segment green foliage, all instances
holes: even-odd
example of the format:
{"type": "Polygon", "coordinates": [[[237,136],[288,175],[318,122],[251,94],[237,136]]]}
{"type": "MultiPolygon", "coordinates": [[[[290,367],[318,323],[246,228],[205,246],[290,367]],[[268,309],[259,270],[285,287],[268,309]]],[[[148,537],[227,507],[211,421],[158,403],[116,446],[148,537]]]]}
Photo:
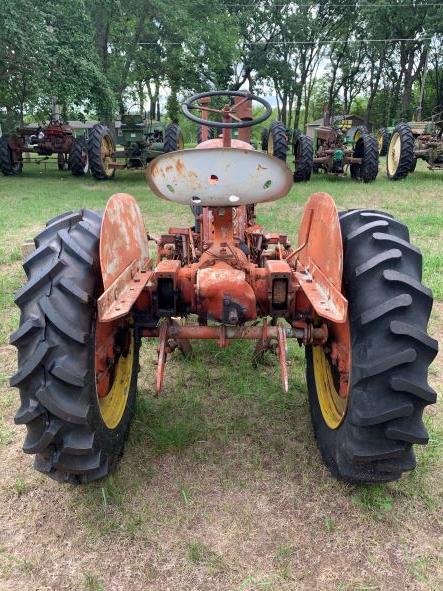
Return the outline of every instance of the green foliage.
{"type": "Polygon", "coordinates": [[[97,109],[112,111],[114,104],[106,79],[99,70],[98,61],[91,49],[92,25],[84,0],[77,1],[73,12],[73,3],[66,0],[44,0],[17,2],[10,0],[4,0],[0,6],[0,103],[5,106],[8,112],[18,112],[22,119],[25,108],[34,111],[44,120],[48,117],[50,109],[50,98],[55,97],[58,102],[67,109],[68,105],[85,104],[97,109]]]}
{"type": "Polygon", "coordinates": [[[355,112],[364,115],[376,128],[397,121],[402,116],[410,119],[418,109],[426,62],[429,70],[424,85],[423,116],[428,117],[436,105],[443,103],[443,57],[442,47],[443,7],[404,0],[389,4],[382,0],[360,4],[349,11],[349,0],[338,0],[334,2],[265,0],[228,3],[218,0],[98,0],[71,2],[67,0],[4,0],[0,5],[0,120],[5,131],[9,131],[26,116],[44,120],[48,115],[51,97],[55,96],[65,117],[82,118],[92,116],[109,122],[135,102],[143,107],[149,99],[152,118],[157,115],[164,96],[168,96],[166,111],[169,120],[179,120],[182,96],[209,89],[249,87],[253,91],[275,95],[278,102],[278,118],[291,127],[303,128],[307,121],[320,117],[326,104],[334,113],[355,112]]]}
{"type": "Polygon", "coordinates": [[[389,493],[384,485],[366,485],[358,487],[356,494],[352,496],[352,501],[355,505],[359,506],[376,518],[382,518],[387,513],[391,512],[393,507],[393,498],[389,493]]]}

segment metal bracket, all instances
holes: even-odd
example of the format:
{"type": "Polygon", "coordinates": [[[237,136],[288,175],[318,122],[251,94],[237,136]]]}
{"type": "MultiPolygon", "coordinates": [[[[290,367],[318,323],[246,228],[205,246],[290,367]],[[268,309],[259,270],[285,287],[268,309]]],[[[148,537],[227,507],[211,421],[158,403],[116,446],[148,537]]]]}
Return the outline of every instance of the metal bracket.
{"type": "Polygon", "coordinates": [[[152,275],[152,271],[147,270],[150,264],[150,259],[134,260],[113,282],[104,292],[98,300],[98,316],[100,322],[111,322],[128,314],[152,275]]]}

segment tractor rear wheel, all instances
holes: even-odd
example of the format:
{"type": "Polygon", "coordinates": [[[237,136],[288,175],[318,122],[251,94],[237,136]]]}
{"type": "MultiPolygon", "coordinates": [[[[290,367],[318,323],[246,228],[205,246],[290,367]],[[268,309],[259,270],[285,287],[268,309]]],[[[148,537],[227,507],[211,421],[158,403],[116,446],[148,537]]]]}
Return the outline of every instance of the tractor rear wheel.
{"type": "Polygon", "coordinates": [[[405,123],[401,123],[394,128],[392,133],[389,145],[386,163],[387,163],[387,175],[390,180],[399,180],[407,177],[414,163],[414,137],[411,128],[405,123]]]}
{"type": "Polygon", "coordinates": [[[77,139],[73,143],[69,157],[69,167],[73,176],[83,176],[88,173],[89,167],[88,150],[86,144],[83,140],[77,139]]]}
{"type": "Polygon", "coordinates": [[[27,257],[23,264],[28,280],[15,297],[21,312],[20,325],[9,341],[18,348],[18,371],[11,379],[11,385],[20,388],[21,405],[15,417],[15,423],[26,425],[27,433],[23,448],[26,453],[35,454],[35,468],[60,482],[85,483],[105,476],[113,471],[121,455],[134,409],[138,366],[138,344],[130,318],[115,324],[100,324],[97,319],[97,298],[103,290],[98,261],[101,216],[89,209],[75,213],[69,212],[50,221],[47,226],[35,239],[36,250],[27,257]]]}
{"type": "Polygon", "coordinates": [[[309,181],[311,176],[313,165],[313,146],[311,138],[308,137],[302,134],[297,134],[295,137],[293,146],[295,170],[293,176],[294,182],[302,182],[309,181]]]}
{"type": "Polygon", "coordinates": [[[267,152],[268,146],[269,129],[265,128],[264,128],[261,133],[261,150],[267,152]]]}
{"type": "Polygon", "coordinates": [[[92,175],[98,180],[108,180],[114,177],[115,173],[115,169],[110,166],[114,159],[115,149],[115,144],[108,127],[102,124],[96,124],[92,129],[88,141],[88,153],[89,165],[92,175]]]}
{"type": "Polygon", "coordinates": [[[307,376],[311,415],[317,441],[325,463],[334,476],[355,483],[387,482],[398,479],[402,473],[415,467],[413,444],[426,444],[429,438],[421,417],[425,406],[435,402],[436,394],[427,382],[428,367],[437,353],[437,342],[426,331],[432,305],[432,292],[421,284],[422,258],[419,250],[410,244],[408,228],[387,214],[369,210],[352,210],[340,214],[344,253],[343,288],[349,304],[348,363],[348,388],[344,393],[337,385],[337,361],[332,344],[307,348],[307,376]]]}
{"type": "Polygon", "coordinates": [[[377,133],[376,138],[378,146],[379,152],[379,156],[386,156],[388,152],[389,145],[391,134],[386,128],[380,128],[377,133]]]}
{"type": "Polygon", "coordinates": [[[13,156],[6,137],[0,137],[0,169],[4,176],[9,176],[21,174],[22,170],[22,162],[16,163],[13,162],[13,156]]]}
{"type": "Polygon", "coordinates": [[[284,124],[278,121],[274,121],[271,125],[269,129],[268,139],[267,146],[267,153],[281,160],[286,161],[287,156],[288,140],[286,128],[284,124]]]}
{"type": "Polygon", "coordinates": [[[351,163],[350,168],[351,177],[358,180],[361,180],[366,183],[374,181],[377,177],[379,166],[379,156],[377,143],[373,135],[369,133],[366,127],[358,127],[355,134],[356,140],[353,153],[353,157],[362,159],[361,164],[357,164],[351,163]]]}
{"type": "Polygon", "coordinates": [[[182,150],[184,149],[184,139],[182,131],[179,125],[175,123],[171,123],[166,127],[164,135],[164,145],[163,152],[166,153],[182,150]]]}

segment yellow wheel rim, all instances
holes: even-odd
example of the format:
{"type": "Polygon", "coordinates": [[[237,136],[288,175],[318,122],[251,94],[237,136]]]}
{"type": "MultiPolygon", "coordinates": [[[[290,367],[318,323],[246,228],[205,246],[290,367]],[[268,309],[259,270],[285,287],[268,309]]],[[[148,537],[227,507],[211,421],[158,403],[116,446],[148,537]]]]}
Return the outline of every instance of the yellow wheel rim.
{"type": "Polygon", "coordinates": [[[324,419],[329,428],[336,429],[340,426],[344,419],[347,407],[347,398],[340,397],[335,386],[330,363],[325,354],[323,347],[319,346],[312,347],[314,374],[317,395],[321,411],[324,419]]]}
{"type": "Polygon", "coordinates": [[[108,394],[103,397],[98,397],[100,413],[104,422],[109,429],[113,429],[117,427],[123,416],[127,403],[130,387],[133,369],[134,359],[134,334],[131,330],[131,340],[129,350],[126,356],[120,356],[115,371],[115,377],[111,388],[108,394]]]}
{"type": "Polygon", "coordinates": [[[387,162],[388,171],[390,175],[394,175],[397,171],[400,159],[401,151],[401,140],[400,136],[398,132],[393,134],[393,135],[389,145],[388,155],[387,162]]]}
{"type": "Polygon", "coordinates": [[[105,135],[102,139],[101,148],[101,156],[105,173],[108,178],[113,174],[113,169],[109,166],[112,161],[113,147],[113,142],[109,136],[105,135]]]}
{"type": "Polygon", "coordinates": [[[272,156],[274,155],[273,140],[273,138],[271,130],[269,131],[268,142],[267,153],[272,156]]]}
{"type": "Polygon", "coordinates": [[[354,142],[357,142],[362,136],[361,132],[359,131],[357,131],[354,136],[354,142]]]}
{"type": "Polygon", "coordinates": [[[383,147],[383,135],[379,133],[377,135],[377,141],[379,149],[379,151],[381,151],[383,147]]]}

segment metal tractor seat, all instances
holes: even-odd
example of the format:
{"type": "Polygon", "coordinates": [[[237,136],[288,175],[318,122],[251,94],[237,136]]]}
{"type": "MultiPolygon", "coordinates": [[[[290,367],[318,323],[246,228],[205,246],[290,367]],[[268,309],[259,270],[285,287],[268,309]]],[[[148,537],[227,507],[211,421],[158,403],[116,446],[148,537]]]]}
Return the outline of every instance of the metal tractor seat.
{"type": "Polygon", "coordinates": [[[158,196],[167,200],[190,206],[227,207],[274,201],[287,195],[292,186],[292,175],[285,163],[265,153],[248,149],[214,147],[216,148],[198,150],[192,149],[167,153],[155,159],[150,165],[148,171],[148,183],[153,192],[158,196]]]}

